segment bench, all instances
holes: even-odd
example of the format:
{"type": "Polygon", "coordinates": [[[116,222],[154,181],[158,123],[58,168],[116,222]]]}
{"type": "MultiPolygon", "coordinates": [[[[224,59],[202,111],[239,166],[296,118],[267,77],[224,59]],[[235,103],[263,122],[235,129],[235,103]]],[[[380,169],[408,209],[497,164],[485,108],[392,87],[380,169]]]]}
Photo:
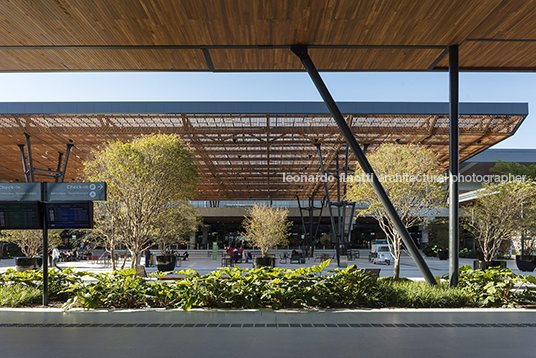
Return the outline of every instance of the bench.
{"type": "Polygon", "coordinates": [[[302,259],[301,256],[292,256],[290,260],[290,263],[293,264],[293,263],[300,264],[302,259]]]}
{"type": "Polygon", "coordinates": [[[324,261],[330,259],[330,258],[329,254],[324,253],[322,254],[316,254],[315,257],[314,261],[321,260],[319,261],[324,261]]]}
{"type": "Polygon", "coordinates": [[[370,276],[375,278],[378,279],[380,274],[381,269],[373,268],[366,268],[364,271],[364,273],[369,275],[370,276]]]}

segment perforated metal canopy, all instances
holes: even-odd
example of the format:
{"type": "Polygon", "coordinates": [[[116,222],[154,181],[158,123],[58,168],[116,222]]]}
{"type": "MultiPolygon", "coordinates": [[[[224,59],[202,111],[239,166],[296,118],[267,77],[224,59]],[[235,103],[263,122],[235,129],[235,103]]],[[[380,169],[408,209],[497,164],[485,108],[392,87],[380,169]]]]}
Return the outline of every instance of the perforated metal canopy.
{"type": "MultiPolygon", "coordinates": [[[[59,152],[65,152],[65,144],[74,143],[67,170],[66,181],[81,180],[82,162],[93,149],[107,141],[118,139],[126,141],[140,134],[163,133],[176,133],[193,148],[200,171],[202,180],[196,199],[209,200],[240,200],[257,199],[292,200],[297,195],[304,197],[325,190],[316,182],[297,182],[287,179],[296,175],[321,175],[320,164],[315,144],[320,143],[326,165],[334,164],[336,153],[344,154],[345,142],[323,103],[319,102],[90,102],[68,103],[0,103],[0,149],[3,157],[0,163],[0,180],[24,182],[21,156],[18,144],[26,144],[24,132],[31,136],[34,167],[55,170],[59,152]]],[[[359,142],[368,146],[369,153],[382,143],[420,143],[436,153],[444,169],[448,166],[448,103],[386,103],[342,102],[340,107],[359,142]]],[[[460,103],[460,159],[464,160],[513,134],[528,113],[528,105],[524,103],[460,103]]],[[[356,166],[350,154],[351,167],[356,166]]]]}

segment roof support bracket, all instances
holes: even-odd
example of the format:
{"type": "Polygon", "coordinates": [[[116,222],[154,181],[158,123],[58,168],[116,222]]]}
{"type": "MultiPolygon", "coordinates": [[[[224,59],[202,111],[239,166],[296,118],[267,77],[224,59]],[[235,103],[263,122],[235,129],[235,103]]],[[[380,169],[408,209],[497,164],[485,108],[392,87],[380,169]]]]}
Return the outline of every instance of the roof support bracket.
{"type": "Polygon", "coordinates": [[[53,178],[55,182],[63,182],[71,149],[74,145],[71,143],[66,144],[66,154],[62,170],[60,170],[63,153],[59,152],[58,162],[56,170],[45,169],[41,169],[34,167],[33,162],[31,147],[30,135],[24,132],[26,139],[28,159],[28,164],[27,166],[24,150],[25,144],[18,144],[21,154],[24,173],[26,182],[35,182],[35,176],[42,176],[46,177],[53,178]]]}

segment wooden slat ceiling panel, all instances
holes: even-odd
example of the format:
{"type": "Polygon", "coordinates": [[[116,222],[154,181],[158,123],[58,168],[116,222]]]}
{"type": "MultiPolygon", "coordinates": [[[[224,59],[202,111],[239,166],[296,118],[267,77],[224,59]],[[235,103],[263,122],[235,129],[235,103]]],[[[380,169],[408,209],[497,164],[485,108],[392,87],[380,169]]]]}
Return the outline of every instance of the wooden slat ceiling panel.
{"type": "Polygon", "coordinates": [[[130,70],[207,70],[208,68],[202,51],[197,49],[170,50],[164,49],[134,49],[128,50],[106,49],[58,49],[18,50],[0,50],[0,69],[7,71],[56,70],[113,70],[117,71],[130,70]]]}
{"type": "Polygon", "coordinates": [[[211,0],[93,0],[43,0],[34,2],[24,1],[0,1],[0,20],[3,24],[0,36],[3,45],[230,45],[287,45],[297,43],[304,43],[320,45],[443,45],[464,39],[501,4],[502,0],[451,0],[447,1],[379,0],[269,0],[259,1],[243,0],[233,1],[211,0]],[[454,20],[457,26],[451,26],[454,20]]]}
{"type": "MultiPolygon", "coordinates": [[[[206,200],[280,199],[293,200],[297,194],[304,197],[315,192],[322,193],[323,188],[315,183],[289,183],[283,181],[283,175],[316,175],[321,173],[315,143],[321,143],[322,151],[327,165],[334,164],[335,153],[344,150],[344,141],[332,119],[324,115],[151,115],[0,115],[0,150],[3,156],[0,166],[0,179],[10,181],[24,181],[19,144],[25,144],[24,132],[31,135],[34,167],[55,170],[59,152],[64,152],[66,143],[74,143],[69,163],[66,180],[83,180],[81,172],[83,160],[99,145],[106,141],[118,139],[127,141],[142,133],[174,133],[179,135],[194,149],[202,180],[196,198],[206,200]]],[[[347,118],[358,141],[369,146],[369,153],[373,151],[382,143],[390,142],[407,143],[421,143],[436,153],[444,169],[448,164],[448,117],[435,115],[355,115],[347,118]]],[[[462,115],[460,119],[460,156],[462,160],[486,148],[511,134],[524,116],[462,115]]],[[[352,155],[350,161],[353,167],[355,163],[352,155]]]]}
{"type": "Polygon", "coordinates": [[[311,46],[312,56],[319,69],[340,71],[355,70],[416,70],[445,69],[445,60],[437,67],[431,66],[448,45],[458,44],[467,50],[459,52],[461,69],[508,70],[536,70],[536,64],[532,61],[536,39],[536,0],[445,0],[425,1],[403,0],[228,0],[92,0],[41,0],[37,1],[0,1],[0,71],[138,70],[265,71],[295,71],[304,69],[289,50],[289,45],[302,44],[311,46]],[[503,40],[518,40],[514,46],[503,46],[503,40]],[[488,45],[475,45],[474,40],[492,40],[488,45]],[[149,49],[132,48],[132,46],[154,46],[149,49]],[[258,50],[259,47],[277,47],[272,50],[258,50]],[[208,62],[203,53],[204,47],[209,55],[208,62]],[[351,46],[369,46],[357,50],[351,46]],[[392,49],[393,46],[414,47],[392,49]],[[209,65],[211,56],[215,68],[209,65]]]}
{"type": "MultiPolygon", "coordinates": [[[[442,53],[443,49],[392,49],[311,49],[310,54],[318,70],[332,70],[336,71],[349,70],[359,67],[363,70],[394,70],[402,66],[408,70],[418,70],[429,67],[442,53]]],[[[209,52],[216,71],[232,71],[238,67],[242,70],[249,71],[292,70],[298,71],[303,67],[298,58],[287,49],[211,49],[209,52]]]]}
{"type": "Polygon", "coordinates": [[[297,71],[301,70],[303,66],[298,58],[288,49],[211,49],[209,52],[214,66],[214,70],[219,71],[231,71],[240,68],[245,71],[259,71],[282,70],[292,70],[297,71]]]}
{"type": "Polygon", "coordinates": [[[518,39],[532,40],[536,40],[536,27],[534,23],[536,16],[536,1],[532,0],[521,1],[517,0],[505,0],[489,15],[485,22],[482,22],[470,35],[469,39],[499,39],[514,40],[518,39]]]}
{"type": "Polygon", "coordinates": [[[343,49],[339,50],[333,49],[329,50],[323,49],[312,49],[309,51],[312,59],[319,70],[351,70],[358,67],[365,71],[384,70],[395,70],[402,67],[408,70],[417,70],[430,67],[437,58],[442,54],[443,50],[439,49],[343,49]]]}
{"type": "MultiPolygon", "coordinates": [[[[460,46],[460,68],[477,69],[495,68],[526,70],[533,70],[536,66],[536,42],[510,41],[496,41],[492,42],[484,41],[467,41],[460,46]],[[496,53],[507,54],[509,56],[495,56],[496,53]],[[472,54],[468,57],[464,54],[472,54]]],[[[448,58],[444,58],[437,67],[448,68],[448,58]]]]}

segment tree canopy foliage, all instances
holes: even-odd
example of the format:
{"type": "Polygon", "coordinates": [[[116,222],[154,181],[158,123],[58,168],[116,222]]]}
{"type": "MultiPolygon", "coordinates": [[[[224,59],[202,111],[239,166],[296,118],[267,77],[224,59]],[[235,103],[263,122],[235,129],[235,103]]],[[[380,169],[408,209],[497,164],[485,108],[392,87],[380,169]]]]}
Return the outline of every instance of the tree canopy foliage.
{"type": "Polygon", "coordinates": [[[249,216],[246,216],[242,224],[245,231],[243,234],[252,244],[260,249],[262,257],[266,257],[270,248],[280,245],[284,245],[289,235],[289,229],[293,222],[288,222],[288,209],[279,207],[270,207],[263,204],[255,204],[253,207],[248,209],[249,216]]]}
{"type": "MultiPolygon", "coordinates": [[[[43,248],[43,230],[5,230],[1,232],[5,235],[2,239],[6,241],[16,243],[20,248],[22,253],[28,258],[32,258],[42,254],[43,248]]],[[[48,251],[49,252],[55,247],[61,244],[62,242],[59,234],[61,230],[48,230],[48,242],[49,246],[48,251]]]]}
{"type": "Polygon", "coordinates": [[[508,182],[485,184],[478,194],[478,199],[470,210],[471,219],[468,223],[469,228],[473,232],[481,250],[485,261],[491,261],[496,255],[502,244],[511,239],[512,235],[523,230],[530,230],[534,225],[536,219],[535,186],[530,182],[524,182],[513,181],[508,182]]]}
{"type": "MultiPolygon", "coordinates": [[[[434,154],[423,146],[415,145],[383,144],[374,152],[368,155],[368,159],[405,226],[409,227],[423,223],[423,217],[434,213],[437,208],[445,204],[446,193],[443,189],[443,184],[439,178],[439,164],[434,154]]],[[[394,225],[366,177],[361,167],[357,166],[354,175],[348,179],[348,192],[347,197],[349,201],[366,202],[370,204],[368,208],[359,212],[357,216],[371,216],[377,219],[381,229],[385,232],[394,261],[393,277],[399,277],[400,271],[401,238],[394,225]]]]}
{"type": "Polygon", "coordinates": [[[531,164],[533,165],[528,166],[515,162],[504,162],[499,160],[489,171],[500,174],[506,174],[504,175],[510,174],[514,175],[525,176],[527,180],[532,180],[536,179],[536,164],[531,164]]]}
{"type": "Polygon", "coordinates": [[[122,243],[131,251],[133,256],[132,265],[134,266],[142,250],[151,245],[157,230],[161,229],[163,217],[171,215],[182,217],[187,201],[192,199],[195,194],[199,177],[192,150],[175,135],[150,135],[139,137],[127,143],[117,141],[108,143],[94,152],[92,158],[85,163],[85,171],[90,181],[103,181],[107,183],[108,201],[103,204],[103,212],[96,224],[122,243]]]}

